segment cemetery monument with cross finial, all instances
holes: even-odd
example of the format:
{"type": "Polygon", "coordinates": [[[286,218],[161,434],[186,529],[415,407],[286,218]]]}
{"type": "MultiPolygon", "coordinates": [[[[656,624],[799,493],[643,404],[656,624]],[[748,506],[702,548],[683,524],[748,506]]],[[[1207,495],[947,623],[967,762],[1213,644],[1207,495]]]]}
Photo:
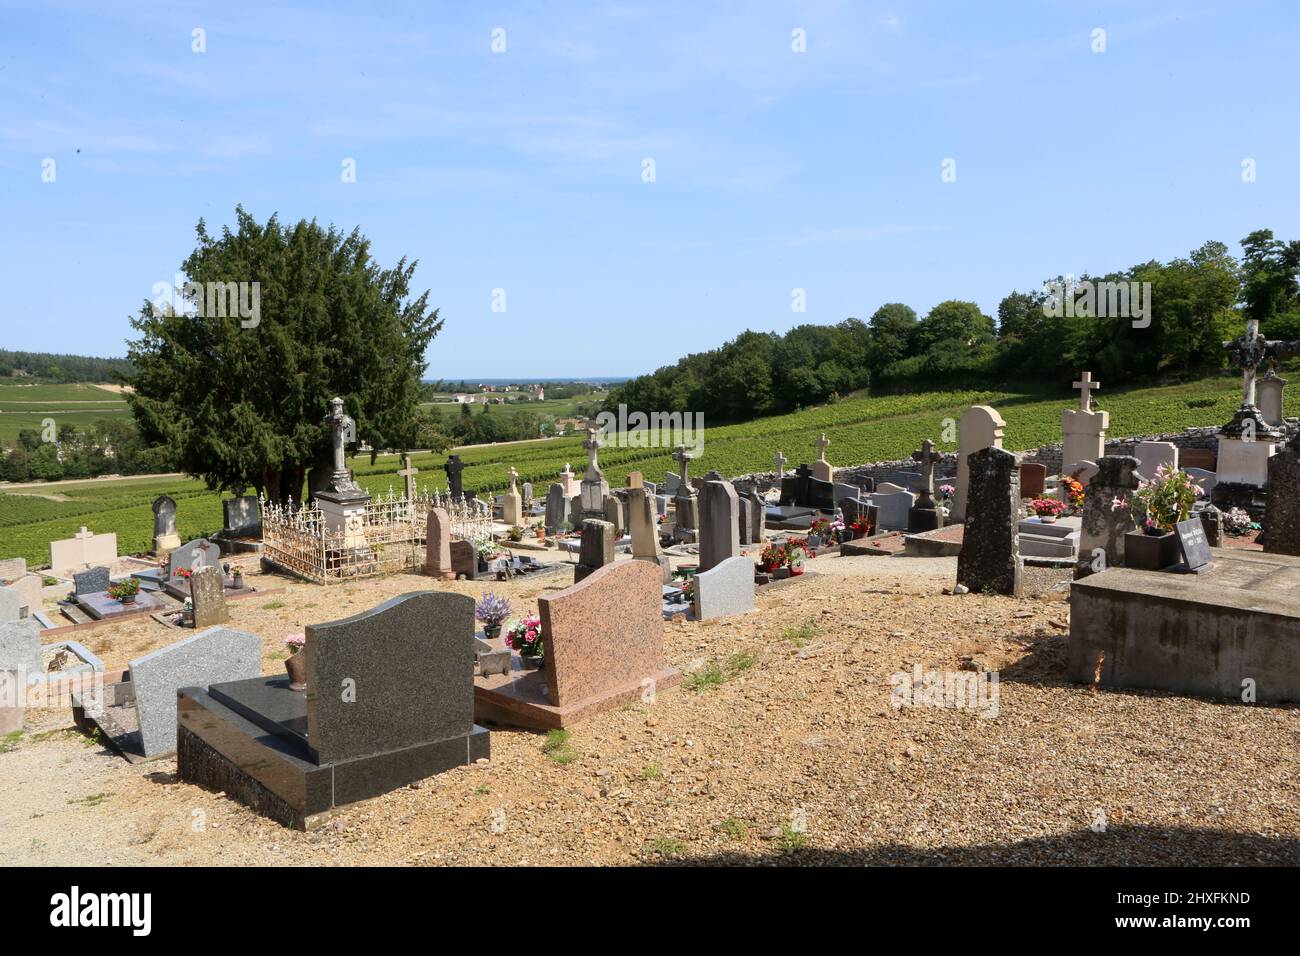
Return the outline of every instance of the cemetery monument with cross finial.
{"type": "Polygon", "coordinates": [[[411,459],[409,454],[403,454],[402,458],[403,464],[403,468],[397,472],[398,476],[405,478],[405,493],[407,501],[411,502],[415,500],[416,494],[415,476],[420,470],[412,465],[411,459]]]}
{"type": "Polygon", "coordinates": [[[1219,431],[1218,480],[1213,492],[1214,504],[1242,507],[1258,512],[1265,505],[1263,496],[1268,480],[1268,463],[1284,433],[1265,419],[1256,403],[1256,382],[1259,368],[1267,358],[1300,355],[1300,342],[1267,340],[1259,334],[1259,320],[1248,319],[1245,334],[1236,339],[1222,343],[1231,361],[1243,373],[1243,395],[1241,405],[1231,420],[1219,431]]]}
{"type": "Polygon", "coordinates": [[[598,464],[598,450],[603,444],[599,436],[599,430],[594,421],[588,424],[586,440],[582,444],[588,455],[588,465],[580,489],[582,517],[604,519],[605,515],[605,500],[609,495],[608,484],[598,464]]]}
{"type": "Polygon", "coordinates": [[[503,521],[511,527],[523,525],[523,515],[522,498],[517,489],[518,474],[513,465],[509,470],[508,475],[510,482],[509,488],[502,498],[502,509],[503,521]]]}
{"type": "Polygon", "coordinates": [[[913,453],[911,457],[920,465],[921,481],[919,499],[909,511],[908,520],[908,531],[918,532],[937,529],[943,526],[943,513],[934,500],[934,473],[936,465],[942,461],[942,454],[935,451],[934,442],[928,438],[922,444],[921,449],[913,453]]]}
{"type": "Polygon", "coordinates": [[[355,439],[355,421],[343,411],[343,399],[336,397],[329,402],[330,410],[323,421],[330,427],[333,461],[333,468],[327,488],[315,495],[322,517],[322,526],[333,538],[339,551],[367,551],[368,547],[364,533],[366,510],[372,496],[355,482],[346,464],[346,441],[355,439]]]}
{"type": "Polygon", "coordinates": [[[1078,409],[1063,409],[1061,419],[1063,440],[1062,451],[1062,474],[1072,473],[1080,463],[1087,462],[1093,465],[1105,454],[1105,438],[1109,423],[1109,413],[1092,407],[1092,392],[1100,388],[1100,383],[1092,381],[1091,372],[1084,370],[1080,380],[1073,383],[1073,388],[1080,391],[1078,409]]]}
{"type": "Polygon", "coordinates": [[[826,449],[830,443],[823,432],[815,442],[818,449],[818,459],[813,463],[812,470],[813,477],[826,482],[833,482],[833,468],[826,458],[826,449]]]}
{"type": "Polygon", "coordinates": [[[699,501],[690,482],[688,471],[690,461],[694,459],[693,455],[688,453],[684,445],[677,445],[672,456],[680,468],[680,483],[677,495],[674,501],[675,516],[674,537],[680,542],[693,542],[696,538],[699,525],[699,501]]]}
{"type": "Polygon", "coordinates": [[[785,477],[785,465],[788,459],[778,450],[776,453],[775,458],[776,471],[778,480],[785,477]]]}

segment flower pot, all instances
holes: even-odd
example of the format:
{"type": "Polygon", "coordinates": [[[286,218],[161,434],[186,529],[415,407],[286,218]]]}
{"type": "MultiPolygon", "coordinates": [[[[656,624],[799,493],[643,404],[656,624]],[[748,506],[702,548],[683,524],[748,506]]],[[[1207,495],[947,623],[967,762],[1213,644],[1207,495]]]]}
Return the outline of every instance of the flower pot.
{"type": "Polygon", "coordinates": [[[524,669],[541,670],[544,666],[544,658],[542,655],[521,653],[520,656],[521,663],[524,669]]]}
{"type": "Polygon", "coordinates": [[[1056,522],[1058,516],[1054,514],[1047,515],[1039,515],[1037,516],[1040,523],[1050,524],[1056,522]]]}
{"type": "Polygon", "coordinates": [[[289,689],[296,691],[302,691],[306,689],[307,670],[305,654],[300,652],[289,657],[284,662],[290,680],[289,689]]]}
{"type": "Polygon", "coordinates": [[[137,594],[131,594],[129,595],[124,595],[119,601],[124,605],[131,605],[136,602],[137,594]]]}
{"type": "Polygon", "coordinates": [[[1179,563],[1179,551],[1177,534],[1170,532],[1165,532],[1158,535],[1148,535],[1140,531],[1132,531],[1124,535],[1124,565],[1130,568],[1157,571],[1179,563]]]}
{"type": "Polygon", "coordinates": [[[502,626],[501,624],[497,624],[493,625],[484,625],[484,636],[489,639],[494,639],[499,637],[501,632],[502,626]]]}

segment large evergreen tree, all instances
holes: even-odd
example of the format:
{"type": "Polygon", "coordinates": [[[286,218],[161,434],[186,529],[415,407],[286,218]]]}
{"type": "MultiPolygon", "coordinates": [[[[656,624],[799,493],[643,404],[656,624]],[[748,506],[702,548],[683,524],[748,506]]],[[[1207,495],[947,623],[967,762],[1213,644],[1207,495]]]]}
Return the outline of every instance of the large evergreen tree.
{"type": "Polygon", "coordinates": [[[329,399],[340,395],[360,437],[379,447],[412,447],[417,439],[417,408],[426,347],[442,326],[437,310],[427,308],[428,291],[412,299],[409,285],[416,263],[403,259],[387,270],[371,260],[368,240],[355,229],[349,234],[306,221],[284,227],[274,215],[263,225],[237,206],[235,230],[226,227],[214,238],[200,219],[197,229],[198,245],[181,267],[191,283],[259,283],[260,315],[255,328],[239,316],[195,315],[148,301],[132,324],[141,337],[127,344],[136,372],[127,379],[134,389],[128,400],[145,439],[171,447],[178,467],[218,490],[248,485],[275,499],[301,498],[307,471],[329,455],[329,434],[322,422],[329,399]]]}

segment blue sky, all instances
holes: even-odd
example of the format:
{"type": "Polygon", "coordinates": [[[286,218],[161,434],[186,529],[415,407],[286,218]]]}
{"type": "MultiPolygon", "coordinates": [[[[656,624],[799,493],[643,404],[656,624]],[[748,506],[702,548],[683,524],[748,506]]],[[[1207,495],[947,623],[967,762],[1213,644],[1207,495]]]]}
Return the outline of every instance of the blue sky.
{"type": "Polygon", "coordinates": [[[1259,226],[1300,239],[1299,7],[1292,2],[1086,3],[413,3],[0,3],[0,256],[9,293],[0,348],[122,355],[130,317],[193,248],[196,220],[220,227],[241,201],[255,216],[361,226],[381,263],[418,258],[415,281],[447,321],[429,349],[429,377],[638,375],[751,329],[776,330],[869,315],[885,301],[904,301],[923,313],[944,298],[973,299],[992,315],[1002,295],[1062,273],[1098,272],[1185,254],[1209,238],[1235,244],[1259,226]],[[1242,183],[1242,159],[1256,160],[1257,182],[1242,183]],[[356,183],[341,181],[344,159],[356,160],[356,183]],[[193,29],[205,30],[207,52],[192,52],[193,29]],[[806,312],[792,311],[792,289],[805,289],[806,312]],[[56,181],[41,182],[43,160],[55,159],[56,181]],[[806,53],[792,51],[794,29],[806,31],[806,53]],[[946,158],[956,160],[956,182],[940,179],[946,158]],[[505,289],[505,312],[492,311],[493,289],[505,289]],[[496,28],[505,30],[505,53],[491,50],[496,28]],[[1095,28],[1105,29],[1105,52],[1093,52],[1095,28]],[[643,182],[643,160],[654,160],[654,183],[643,182]]]}

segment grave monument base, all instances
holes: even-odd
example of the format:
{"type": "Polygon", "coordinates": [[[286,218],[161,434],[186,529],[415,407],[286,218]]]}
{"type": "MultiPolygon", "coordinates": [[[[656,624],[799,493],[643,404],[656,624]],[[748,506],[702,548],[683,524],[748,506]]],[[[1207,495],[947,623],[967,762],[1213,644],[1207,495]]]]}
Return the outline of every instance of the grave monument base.
{"type": "Polygon", "coordinates": [[[569,727],[597,714],[641,699],[650,685],[656,693],[680,683],[683,675],[680,670],[668,666],[654,676],[652,685],[647,679],[630,681],[623,686],[604,694],[592,696],[559,707],[549,702],[545,670],[524,670],[518,656],[512,656],[512,672],[508,675],[476,676],[474,680],[474,716],[476,722],[541,730],[548,730],[569,727]]]}
{"type": "Polygon", "coordinates": [[[335,808],[381,795],[421,779],[490,756],[489,731],[476,725],[468,734],[418,744],[368,756],[322,764],[313,762],[307,745],[307,695],[289,690],[287,676],[263,677],[212,685],[207,691],[194,687],[181,689],[178,701],[177,771],[179,779],[225,793],[257,812],[293,829],[309,830],[325,821],[335,808]]]}

